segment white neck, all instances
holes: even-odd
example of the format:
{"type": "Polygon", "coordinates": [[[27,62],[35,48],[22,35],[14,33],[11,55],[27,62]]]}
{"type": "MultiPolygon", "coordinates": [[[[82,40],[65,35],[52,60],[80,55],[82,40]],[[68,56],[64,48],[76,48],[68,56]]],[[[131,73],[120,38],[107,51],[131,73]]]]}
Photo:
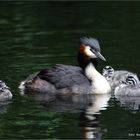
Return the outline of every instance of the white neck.
{"type": "Polygon", "coordinates": [[[92,87],[92,92],[96,94],[102,94],[109,93],[111,90],[111,88],[108,82],[105,78],[105,77],[100,74],[96,69],[92,63],[89,63],[85,69],[85,74],[87,77],[91,82],[91,87],[92,85],[91,89],[92,87]]]}

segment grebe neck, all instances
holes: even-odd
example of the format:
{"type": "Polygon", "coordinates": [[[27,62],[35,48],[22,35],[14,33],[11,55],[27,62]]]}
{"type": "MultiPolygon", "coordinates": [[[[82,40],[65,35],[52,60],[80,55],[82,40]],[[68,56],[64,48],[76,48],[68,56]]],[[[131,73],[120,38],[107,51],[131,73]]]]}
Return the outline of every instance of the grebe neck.
{"type": "Polygon", "coordinates": [[[92,62],[88,64],[84,71],[86,76],[91,82],[91,84],[92,92],[96,94],[105,94],[110,92],[111,90],[111,88],[108,82],[105,78],[105,77],[100,74],[96,69],[92,62]]]}
{"type": "Polygon", "coordinates": [[[86,67],[91,63],[93,64],[96,69],[98,65],[97,58],[90,58],[87,56],[83,56],[83,54],[79,53],[78,56],[78,62],[80,67],[81,67],[84,71],[86,67]]]}
{"type": "Polygon", "coordinates": [[[98,76],[102,76],[96,69],[92,62],[90,63],[86,66],[84,70],[85,74],[90,81],[92,82],[93,81],[94,82],[98,76]]]}

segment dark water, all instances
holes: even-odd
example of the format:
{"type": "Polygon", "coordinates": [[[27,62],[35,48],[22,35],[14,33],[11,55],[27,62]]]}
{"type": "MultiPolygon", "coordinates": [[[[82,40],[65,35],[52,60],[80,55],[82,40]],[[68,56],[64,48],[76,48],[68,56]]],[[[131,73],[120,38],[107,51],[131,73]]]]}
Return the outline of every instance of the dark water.
{"type": "MultiPolygon", "coordinates": [[[[11,88],[13,95],[13,100],[9,102],[0,103],[0,140],[5,138],[10,139],[14,138],[21,139],[23,138],[28,139],[73,139],[91,138],[100,139],[140,139],[140,123],[139,98],[129,99],[118,99],[107,97],[96,97],[92,100],[93,97],[75,97],[61,98],[53,102],[48,103],[34,100],[30,98],[21,97],[18,88],[19,82],[25,78],[29,74],[41,69],[46,68],[55,64],[58,63],[77,65],[76,57],[78,46],[78,41],[81,36],[89,36],[96,37],[100,42],[102,53],[108,61],[107,64],[111,65],[116,69],[126,69],[134,72],[140,75],[140,63],[139,59],[140,45],[140,2],[21,2],[4,2],[0,1],[0,60],[1,64],[0,75],[0,79],[5,81],[11,88]]],[[[101,70],[106,64],[100,61],[99,70],[101,70]]]]}

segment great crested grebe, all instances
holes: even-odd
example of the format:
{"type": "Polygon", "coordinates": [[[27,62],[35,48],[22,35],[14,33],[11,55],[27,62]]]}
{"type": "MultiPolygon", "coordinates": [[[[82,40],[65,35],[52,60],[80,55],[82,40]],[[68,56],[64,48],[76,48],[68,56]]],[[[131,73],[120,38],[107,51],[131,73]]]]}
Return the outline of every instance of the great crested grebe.
{"type": "Polygon", "coordinates": [[[104,68],[103,69],[102,75],[107,79],[110,84],[112,88],[113,89],[114,89],[118,86],[122,84],[122,80],[123,81],[129,80],[126,78],[130,77],[133,77],[137,83],[139,83],[139,79],[137,75],[137,74],[124,70],[114,70],[111,66],[107,66],[104,68]]]}
{"type": "Polygon", "coordinates": [[[89,37],[84,37],[80,39],[80,47],[78,55],[78,60],[80,67],[60,64],[54,66],[54,67],[42,70],[41,71],[29,76],[28,78],[21,82],[21,83],[19,87],[24,95],[24,93],[32,92],[51,93],[55,93],[53,94],[60,93],[65,94],[69,93],[86,94],[105,94],[110,92],[111,88],[108,82],[105,77],[100,74],[96,69],[97,65],[97,58],[99,58],[105,61],[106,61],[104,57],[101,55],[100,50],[100,46],[97,40],[93,38],[89,37]]]}
{"type": "Polygon", "coordinates": [[[6,84],[2,81],[0,79],[0,101],[4,101],[12,99],[12,95],[11,91],[10,91],[8,86],[6,86],[6,84]]]}

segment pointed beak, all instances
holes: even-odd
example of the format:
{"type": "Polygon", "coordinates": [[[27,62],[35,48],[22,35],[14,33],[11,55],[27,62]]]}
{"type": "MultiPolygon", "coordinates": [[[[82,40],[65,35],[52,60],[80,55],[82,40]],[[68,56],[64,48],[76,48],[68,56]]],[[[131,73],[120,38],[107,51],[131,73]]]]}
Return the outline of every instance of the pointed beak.
{"type": "Polygon", "coordinates": [[[103,56],[103,54],[102,56],[100,52],[96,52],[95,55],[99,58],[104,61],[106,61],[106,60],[103,56]]]}
{"type": "Polygon", "coordinates": [[[10,87],[6,86],[6,89],[10,90],[10,87]]]}

